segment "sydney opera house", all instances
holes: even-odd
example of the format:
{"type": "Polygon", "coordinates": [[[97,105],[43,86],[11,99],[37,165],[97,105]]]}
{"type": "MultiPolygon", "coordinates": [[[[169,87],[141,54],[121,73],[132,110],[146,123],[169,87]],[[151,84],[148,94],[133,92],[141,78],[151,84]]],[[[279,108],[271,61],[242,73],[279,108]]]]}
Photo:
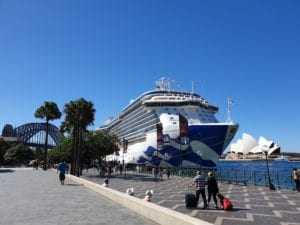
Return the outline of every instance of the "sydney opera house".
{"type": "Polygon", "coordinates": [[[240,139],[235,143],[231,144],[231,148],[226,157],[226,159],[262,159],[266,152],[267,154],[268,152],[268,156],[277,155],[280,153],[280,146],[276,144],[272,141],[267,140],[267,139],[261,136],[258,141],[253,137],[249,134],[243,133],[242,138],[240,139]]]}

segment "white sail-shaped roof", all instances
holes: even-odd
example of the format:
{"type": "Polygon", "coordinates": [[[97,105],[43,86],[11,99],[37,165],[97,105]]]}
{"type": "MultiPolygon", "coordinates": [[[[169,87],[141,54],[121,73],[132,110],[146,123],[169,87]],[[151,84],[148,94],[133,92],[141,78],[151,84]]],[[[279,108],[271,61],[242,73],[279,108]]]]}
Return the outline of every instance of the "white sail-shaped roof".
{"type": "Polygon", "coordinates": [[[262,154],[262,146],[259,145],[255,147],[250,151],[252,154],[262,154]]]}
{"type": "Polygon", "coordinates": [[[243,148],[242,141],[240,138],[237,142],[237,146],[236,153],[243,154],[243,148]]]}
{"type": "Polygon", "coordinates": [[[236,153],[237,151],[237,147],[238,149],[237,143],[233,143],[232,145],[231,143],[231,151],[232,153],[236,153]]]}
{"type": "Polygon", "coordinates": [[[245,133],[243,133],[242,138],[242,148],[243,148],[242,150],[244,155],[248,154],[251,150],[257,146],[258,146],[258,142],[250,135],[245,133]]]}
{"type": "Polygon", "coordinates": [[[265,138],[261,136],[260,137],[258,143],[255,139],[255,138],[250,135],[246,133],[243,133],[242,138],[243,139],[237,139],[239,140],[235,143],[231,144],[231,148],[230,152],[233,153],[246,155],[249,154],[263,154],[267,149],[268,155],[270,155],[275,152],[280,153],[277,151],[280,151],[280,146],[276,144],[272,141],[270,141],[265,138]]]}
{"type": "Polygon", "coordinates": [[[264,146],[266,146],[270,148],[274,143],[273,141],[269,141],[264,138],[265,137],[260,136],[259,141],[258,140],[259,145],[264,146]]]}

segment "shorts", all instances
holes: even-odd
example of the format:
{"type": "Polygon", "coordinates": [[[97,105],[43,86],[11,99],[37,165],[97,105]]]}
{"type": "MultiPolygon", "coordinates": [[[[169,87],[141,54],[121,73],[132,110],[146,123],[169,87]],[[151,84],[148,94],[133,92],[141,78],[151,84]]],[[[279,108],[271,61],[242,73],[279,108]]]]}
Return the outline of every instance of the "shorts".
{"type": "Polygon", "coordinates": [[[59,178],[60,180],[64,180],[65,178],[65,174],[59,174],[59,178]]]}

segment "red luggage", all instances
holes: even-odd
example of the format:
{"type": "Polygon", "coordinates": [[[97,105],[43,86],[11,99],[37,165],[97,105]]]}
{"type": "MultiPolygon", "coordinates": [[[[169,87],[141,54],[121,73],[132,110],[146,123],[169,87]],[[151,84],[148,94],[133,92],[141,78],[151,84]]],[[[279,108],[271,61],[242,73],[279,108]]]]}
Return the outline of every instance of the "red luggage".
{"type": "Polygon", "coordinates": [[[226,198],[221,194],[219,194],[217,195],[220,200],[220,203],[225,211],[231,210],[233,207],[232,203],[231,202],[228,198],[226,198]]]}

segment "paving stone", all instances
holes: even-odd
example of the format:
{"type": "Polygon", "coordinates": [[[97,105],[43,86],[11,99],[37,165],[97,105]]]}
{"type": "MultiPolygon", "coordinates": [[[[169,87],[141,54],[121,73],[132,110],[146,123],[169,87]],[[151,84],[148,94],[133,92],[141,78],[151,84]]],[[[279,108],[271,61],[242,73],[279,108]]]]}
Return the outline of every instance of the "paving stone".
{"type": "Polygon", "coordinates": [[[103,225],[101,224],[113,225],[117,224],[122,225],[141,225],[139,224],[153,225],[158,224],[124,207],[120,207],[118,203],[114,202],[71,180],[66,179],[66,185],[60,185],[57,173],[50,170],[49,171],[26,169],[13,169],[9,172],[5,172],[0,168],[0,224],[7,225],[103,225]],[[116,215],[112,217],[111,211],[116,215]]]}
{"type": "MultiPolygon", "coordinates": [[[[183,178],[174,176],[170,176],[170,180],[157,181],[148,174],[132,173],[126,173],[126,176],[114,175],[110,177],[110,183],[109,187],[122,192],[125,192],[127,188],[134,187],[135,191],[135,197],[143,198],[146,190],[151,188],[154,192],[152,202],[159,205],[206,221],[218,225],[260,225],[287,224],[300,225],[300,193],[293,192],[288,190],[280,190],[272,191],[265,187],[236,185],[234,184],[219,183],[219,188],[221,193],[229,197],[232,202],[234,207],[232,211],[217,210],[213,209],[214,203],[212,199],[210,203],[210,209],[205,210],[201,209],[202,203],[201,196],[199,202],[199,207],[196,209],[185,209],[184,195],[189,192],[194,193],[195,189],[188,190],[187,186],[192,182],[192,178],[183,178]]],[[[83,174],[82,178],[92,181],[96,183],[102,184],[104,178],[99,177],[95,170],[90,172],[83,174]]]]}

